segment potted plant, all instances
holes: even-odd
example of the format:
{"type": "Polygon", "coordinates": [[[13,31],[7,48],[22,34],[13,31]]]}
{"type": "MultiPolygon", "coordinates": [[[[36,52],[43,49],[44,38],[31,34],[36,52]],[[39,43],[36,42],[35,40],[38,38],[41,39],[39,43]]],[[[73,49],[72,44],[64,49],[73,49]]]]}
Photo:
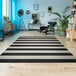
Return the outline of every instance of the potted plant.
{"type": "Polygon", "coordinates": [[[57,31],[58,30],[59,35],[66,35],[66,29],[68,26],[68,19],[70,15],[67,15],[67,13],[70,9],[70,7],[68,6],[66,7],[65,8],[62,12],[62,14],[60,14],[57,12],[53,12],[53,14],[57,15],[57,18],[53,19],[55,20],[60,23],[59,24],[57,31]]]}

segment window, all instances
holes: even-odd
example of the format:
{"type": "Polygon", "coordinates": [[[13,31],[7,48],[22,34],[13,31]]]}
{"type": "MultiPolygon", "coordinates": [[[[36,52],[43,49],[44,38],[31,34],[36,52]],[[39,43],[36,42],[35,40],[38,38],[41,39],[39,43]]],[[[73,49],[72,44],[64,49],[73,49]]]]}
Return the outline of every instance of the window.
{"type": "Polygon", "coordinates": [[[9,14],[9,0],[2,0],[2,4],[3,10],[2,8],[3,12],[3,16],[7,16],[8,18],[9,14]]]}

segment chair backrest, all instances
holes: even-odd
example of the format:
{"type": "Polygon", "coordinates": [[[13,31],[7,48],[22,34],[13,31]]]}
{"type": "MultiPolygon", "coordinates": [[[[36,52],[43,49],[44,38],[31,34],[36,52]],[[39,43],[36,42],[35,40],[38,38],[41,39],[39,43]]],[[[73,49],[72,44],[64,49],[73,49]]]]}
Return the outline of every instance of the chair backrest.
{"type": "Polygon", "coordinates": [[[56,22],[48,22],[49,26],[54,27],[56,27],[54,26],[58,23],[56,22]]]}

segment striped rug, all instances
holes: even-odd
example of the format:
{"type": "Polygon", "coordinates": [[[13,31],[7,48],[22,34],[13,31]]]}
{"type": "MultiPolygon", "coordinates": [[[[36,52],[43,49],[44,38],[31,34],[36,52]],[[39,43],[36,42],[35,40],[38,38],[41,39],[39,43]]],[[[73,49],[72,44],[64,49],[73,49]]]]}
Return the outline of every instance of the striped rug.
{"type": "Polygon", "coordinates": [[[39,63],[37,62],[41,63],[43,62],[50,63],[48,62],[53,63],[61,63],[74,62],[72,63],[76,62],[76,58],[74,57],[73,56],[68,50],[68,49],[64,47],[64,46],[56,37],[52,36],[21,36],[14,42],[13,42],[12,46],[11,44],[9,48],[7,48],[5,52],[1,54],[0,59],[1,64],[2,62],[9,63],[22,63],[29,62],[33,63],[31,62],[37,63],[35,62],[39,63]]]}

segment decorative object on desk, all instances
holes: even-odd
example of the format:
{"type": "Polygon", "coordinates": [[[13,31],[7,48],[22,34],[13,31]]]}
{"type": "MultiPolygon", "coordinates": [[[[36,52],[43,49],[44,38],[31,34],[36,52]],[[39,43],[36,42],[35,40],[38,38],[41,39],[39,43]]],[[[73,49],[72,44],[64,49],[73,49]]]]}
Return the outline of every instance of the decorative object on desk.
{"type": "Polygon", "coordinates": [[[59,32],[57,33],[61,33],[58,35],[64,35],[62,34],[65,33],[64,36],[66,33],[66,29],[68,26],[68,19],[70,15],[68,15],[66,14],[70,11],[71,7],[68,6],[66,7],[65,8],[62,12],[64,13],[62,15],[57,12],[53,12],[53,14],[57,15],[58,17],[53,20],[57,20],[55,21],[59,22],[60,26],[59,24],[58,30],[59,32]],[[63,33],[62,33],[62,32],[63,32],[63,33]]]}
{"type": "Polygon", "coordinates": [[[39,10],[39,4],[34,4],[34,10],[39,10]]]}
{"type": "Polygon", "coordinates": [[[50,5],[48,8],[48,13],[52,13],[52,7],[50,5]]]}
{"type": "Polygon", "coordinates": [[[26,14],[29,15],[30,13],[30,11],[28,10],[26,10],[26,14]]]}

